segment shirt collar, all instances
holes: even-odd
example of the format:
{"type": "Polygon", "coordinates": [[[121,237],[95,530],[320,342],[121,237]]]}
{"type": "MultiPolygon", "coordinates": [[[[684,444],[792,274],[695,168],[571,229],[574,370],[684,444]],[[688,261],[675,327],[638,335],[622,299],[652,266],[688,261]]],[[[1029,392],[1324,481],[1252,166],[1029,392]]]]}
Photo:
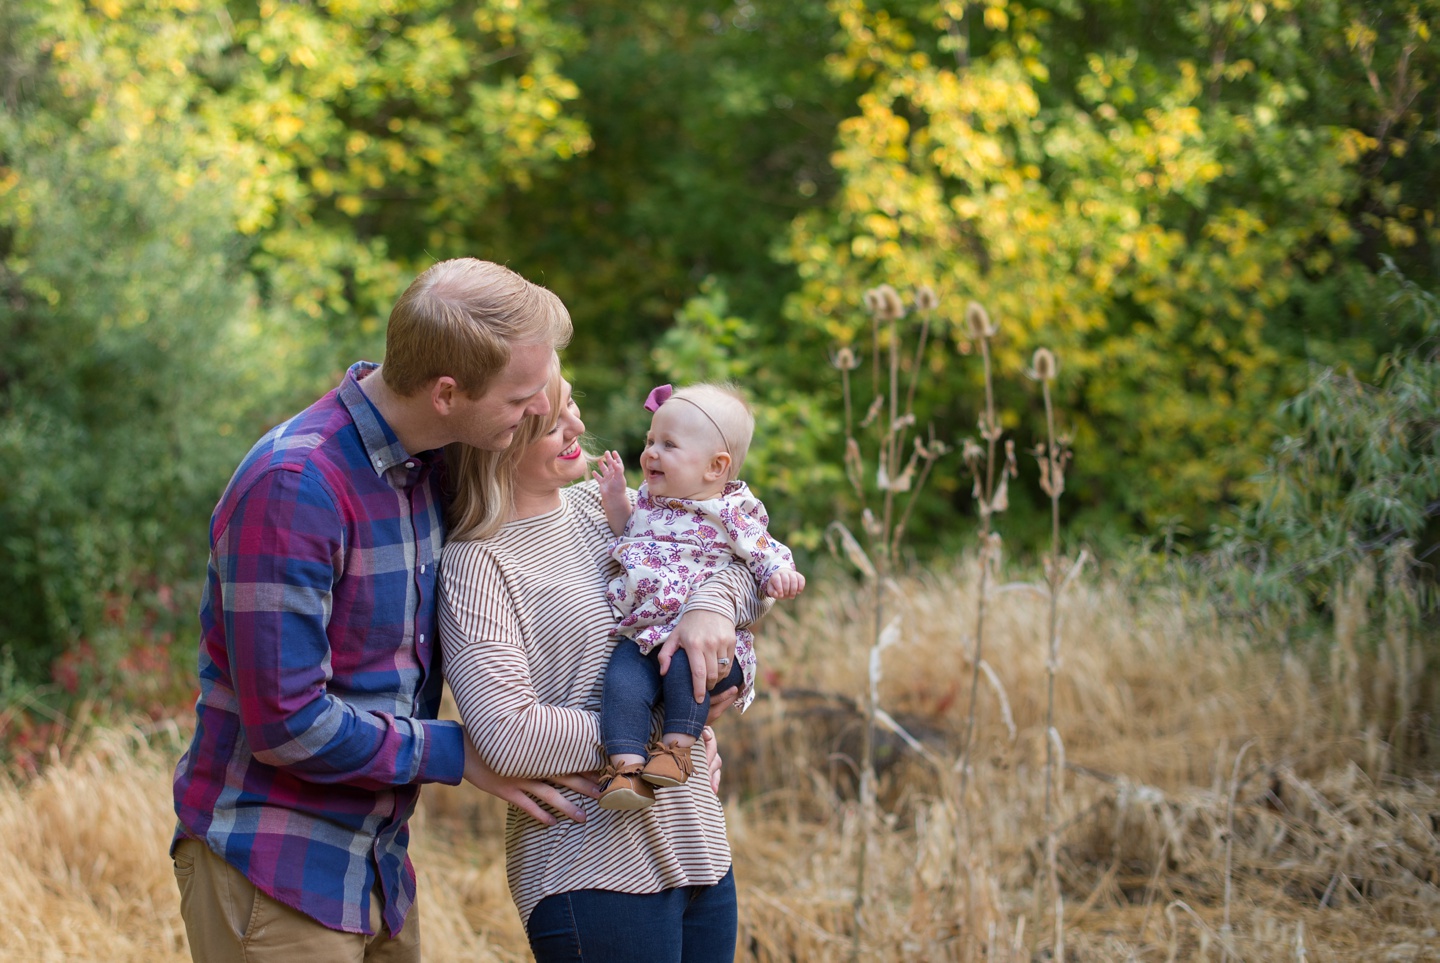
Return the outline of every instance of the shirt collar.
{"type": "Polygon", "coordinates": [[[338,389],[339,399],[348,411],[356,427],[369,462],[379,476],[397,465],[412,469],[430,460],[426,455],[412,456],[405,450],[388,424],[360,387],[359,381],[380,367],[376,363],[360,361],[352,365],[338,389]]]}
{"type": "Polygon", "coordinates": [[[711,505],[737,499],[744,499],[749,497],[748,484],[740,479],[725,482],[722,492],[710,499],[690,499],[655,495],[649,491],[648,482],[642,482],[642,490],[652,504],[684,509],[690,506],[698,506],[711,505]]]}

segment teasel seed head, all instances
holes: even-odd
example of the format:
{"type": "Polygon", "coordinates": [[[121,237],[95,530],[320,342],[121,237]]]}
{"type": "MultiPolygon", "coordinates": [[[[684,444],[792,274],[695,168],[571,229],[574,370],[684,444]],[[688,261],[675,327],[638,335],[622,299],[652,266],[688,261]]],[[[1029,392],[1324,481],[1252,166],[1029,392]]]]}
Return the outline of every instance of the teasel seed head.
{"type": "Polygon", "coordinates": [[[998,332],[998,328],[993,325],[986,309],[976,301],[970,301],[966,309],[966,317],[967,325],[973,337],[978,340],[992,337],[998,332]]]}
{"type": "Polygon", "coordinates": [[[921,285],[915,289],[913,301],[916,311],[927,312],[936,309],[939,304],[939,299],[933,288],[928,285],[921,285]]]}
{"type": "Polygon", "coordinates": [[[863,302],[867,312],[873,315],[878,315],[882,308],[882,302],[878,287],[865,290],[863,297],[863,302]]]}
{"type": "Polygon", "coordinates": [[[878,320],[890,321],[897,320],[903,316],[905,312],[903,303],[897,291],[890,284],[883,284],[864,292],[864,303],[867,310],[878,320]]]}
{"type": "Polygon", "coordinates": [[[855,370],[860,363],[853,350],[848,346],[843,346],[831,355],[832,366],[841,371],[848,371],[855,370]]]}
{"type": "Polygon", "coordinates": [[[1042,347],[1036,350],[1032,357],[1032,374],[1035,379],[1041,381],[1049,381],[1055,378],[1058,368],[1057,360],[1052,352],[1046,348],[1042,347]]]}
{"type": "Polygon", "coordinates": [[[899,294],[894,288],[887,284],[880,286],[879,290],[883,302],[884,312],[882,316],[882,320],[897,320],[904,316],[905,312],[904,304],[899,294]]]}

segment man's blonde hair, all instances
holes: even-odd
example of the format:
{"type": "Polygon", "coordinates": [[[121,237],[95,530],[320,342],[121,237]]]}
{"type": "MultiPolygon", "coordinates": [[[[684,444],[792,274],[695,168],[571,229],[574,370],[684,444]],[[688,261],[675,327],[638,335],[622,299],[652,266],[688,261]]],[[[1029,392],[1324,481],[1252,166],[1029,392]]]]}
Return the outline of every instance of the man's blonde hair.
{"type": "Polygon", "coordinates": [[[490,380],[506,368],[514,345],[544,344],[560,350],[569,340],[572,330],[570,315],[558,296],[501,265],[471,257],[438,262],[416,278],[396,302],[389,317],[384,358],[381,373],[388,387],[401,396],[409,397],[443,375],[454,378],[458,388],[472,399],[484,394],[490,380]]]}
{"type": "Polygon", "coordinates": [[[727,481],[732,481],[738,478],[752,440],[755,422],[752,410],[737,386],[730,383],[698,383],[677,389],[665,403],[671,403],[677,400],[694,405],[709,417],[722,436],[722,443],[731,458],[727,481]]]}
{"type": "Polygon", "coordinates": [[[530,415],[523,417],[510,445],[502,451],[485,450],[462,443],[452,443],[445,448],[448,502],[446,510],[450,539],[460,541],[478,540],[490,537],[508,522],[513,514],[516,467],[525,450],[548,433],[558,423],[562,410],[563,377],[557,358],[545,389],[551,410],[545,415],[530,415]]]}

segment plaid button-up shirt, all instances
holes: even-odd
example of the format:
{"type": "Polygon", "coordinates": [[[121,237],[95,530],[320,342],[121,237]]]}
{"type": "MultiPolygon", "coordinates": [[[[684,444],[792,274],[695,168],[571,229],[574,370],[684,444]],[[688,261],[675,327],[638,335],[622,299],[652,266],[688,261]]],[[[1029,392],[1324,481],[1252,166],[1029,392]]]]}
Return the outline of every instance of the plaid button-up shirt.
{"type": "Polygon", "coordinates": [[[443,533],[438,453],[409,456],[358,385],[375,364],[355,364],[337,389],[264,436],[243,460],[213,514],[207,586],[202,604],[196,733],[174,776],[178,834],[202,840],[267,894],[333,929],[368,933],[371,892],[379,878],[387,927],[398,933],[415,898],[415,875],[407,854],[408,824],[422,782],[459,783],[464,767],[463,732],[457,723],[435,721],[441,694],[435,600],[443,533]]]}

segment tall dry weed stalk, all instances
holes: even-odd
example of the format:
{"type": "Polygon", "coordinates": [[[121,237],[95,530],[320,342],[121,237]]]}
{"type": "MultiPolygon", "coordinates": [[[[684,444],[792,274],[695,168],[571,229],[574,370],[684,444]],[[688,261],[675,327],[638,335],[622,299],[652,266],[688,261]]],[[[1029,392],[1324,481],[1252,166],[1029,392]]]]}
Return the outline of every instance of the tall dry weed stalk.
{"type": "Polygon", "coordinates": [[[874,745],[877,720],[898,731],[898,724],[878,705],[883,651],[900,640],[902,618],[889,610],[888,598],[903,538],[917,498],[936,460],[948,450],[931,429],[925,441],[912,432],[916,424],[913,405],[929,337],[932,313],[939,305],[934,291],[925,285],[915,291],[913,305],[918,323],[912,356],[906,349],[901,323],[907,314],[903,299],[888,283],[865,292],[864,303],[870,317],[872,399],[863,418],[856,422],[853,408],[855,388],[851,374],[861,365],[851,347],[841,347],[831,359],[841,376],[846,436],[844,467],[859,505],[865,548],[844,523],[836,521],[829,527],[830,542],[858,568],[870,589],[872,614],[859,779],[861,836],[857,849],[851,956],[857,961],[861,955],[866,899],[866,873],[876,812],[874,745]],[[861,441],[862,433],[873,441],[874,480],[872,485],[861,441]],[[908,359],[908,385],[901,364],[908,359]]]}
{"type": "Polygon", "coordinates": [[[1014,441],[1006,441],[1001,459],[1003,432],[995,404],[991,342],[998,332],[984,307],[973,301],[968,304],[965,316],[970,335],[980,349],[983,366],[985,403],[978,420],[978,429],[983,445],[969,438],[963,442],[962,455],[973,481],[972,491],[979,517],[979,579],[972,650],[972,673],[968,714],[956,767],[960,774],[960,796],[963,804],[967,792],[980,677],[985,668],[983,660],[988,596],[991,580],[998,571],[1002,548],[1000,536],[993,529],[993,516],[1008,509],[1008,479],[1016,475],[1014,441]]]}
{"type": "Polygon", "coordinates": [[[1064,588],[1084,564],[1084,552],[1071,567],[1060,551],[1060,500],[1065,488],[1065,471],[1072,454],[1068,436],[1057,433],[1051,384],[1059,371],[1054,353],[1042,347],[1033,354],[1030,376],[1041,385],[1046,418],[1046,438],[1033,452],[1040,466],[1040,486],[1050,502],[1051,526],[1050,550],[1044,564],[1048,602],[1048,647],[1046,663],[1046,696],[1045,833],[1045,853],[1051,905],[1054,916],[1054,959],[1064,960],[1064,903],[1059,881],[1057,848],[1058,772],[1064,772],[1064,743],[1055,724],[1055,682],[1060,663],[1059,603],[1064,588]]]}

